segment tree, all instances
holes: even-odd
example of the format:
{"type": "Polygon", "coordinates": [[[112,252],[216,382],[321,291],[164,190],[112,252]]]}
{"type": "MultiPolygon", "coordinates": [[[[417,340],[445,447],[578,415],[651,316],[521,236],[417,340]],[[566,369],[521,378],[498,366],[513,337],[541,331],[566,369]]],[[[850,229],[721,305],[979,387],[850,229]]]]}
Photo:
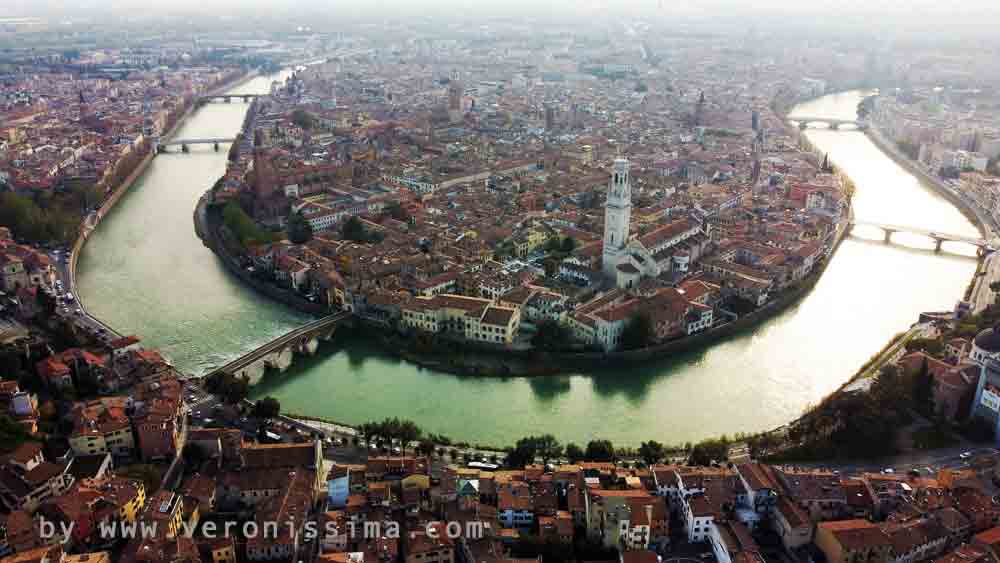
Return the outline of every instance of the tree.
{"type": "MultiPolygon", "coordinates": [[[[421,440],[416,449],[417,453],[426,456],[430,456],[434,455],[436,451],[439,452],[442,450],[436,450],[434,442],[427,439],[421,440]]],[[[440,456],[440,453],[437,454],[440,456]]]]}
{"type": "Polygon", "coordinates": [[[526,465],[533,463],[538,452],[539,446],[538,438],[533,436],[528,436],[518,440],[513,449],[510,450],[507,455],[506,464],[513,468],[522,468],[526,465]]]}
{"type": "Polygon", "coordinates": [[[537,440],[537,446],[538,454],[546,465],[552,458],[557,458],[562,455],[563,448],[559,441],[551,434],[546,434],[541,436],[537,440]]]}
{"type": "Polygon", "coordinates": [[[913,380],[913,402],[915,410],[926,417],[933,417],[935,413],[934,396],[934,375],[930,371],[927,358],[924,358],[913,380]]]}
{"type": "Polygon", "coordinates": [[[562,240],[561,249],[562,251],[568,253],[572,252],[576,246],[576,241],[571,237],[566,237],[562,240]]]}
{"type": "Polygon", "coordinates": [[[372,440],[376,434],[377,431],[376,424],[372,422],[367,422],[360,425],[356,429],[360,438],[363,440],[366,445],[370,445],[372,440]]]}
{"type": "MultiPolygon", "coordinates": [[[[989,284],[989,288],[992,292],[996,294],[1000,294],[1000,281],[994,281],[989,284]]],[[[995,300],[1000,297],[1000,295],[996,295],[995,300]]]]}
{"type": "Polygon", "coordinates": [[[287,232],[289,241],[295,244],[302,244],[308,242],[313,237],[313,231],[310,224],[300,212],[294,212],[289,217],[287,223],[287,232]]]}
{"type": "Polygon", "coordinates": [[[226,403],[233,404],[237,404],[247,397],[249,390],[249,383],[246,377],[237,377],[230,374],[219,372],[205,379],[205,388],[211,393],[221,396],[226,403]]]}
{"type": "Polygon", "coordinates": [[[615,448],[610,440],[591,440],[587,445],[584,455],[585,459],[589,461],[613,461],[616,459],[615,448]]]}
{"type": "Polygon", "coordinates": [[[570,443],[565,446],[565,454],[571,464],[574,464],[584,459],[585,453],[581,447],[574,443],[570,443]]]}
{"type": "Polygon", "coordinates": [[[30,435],[21,424],[6,415],[0,415],[0,451],[5,452],[12,451],[25,442],[31,439],[30,435]]]}
{"type": "Polygon", "coordinates": [[[357,242],[367,242],[367,234],[363,224],[358,217],[352,216],[342,225],[342,235],[344,239],[357,242]]]}
{"type": "Polygon", "coordinates": [[[280,403],[276,398],[269,396],[255,402],[253,409],[253,415],[258,418],[267,419],[278,417],[281,409],[280,403]]]}
{"type": "Polygon", "coordinates": [[[571,341],[571,334],[569,330],[557,321],[547,319],[542,321],[538,324],[537,331],[532,337],[531,342],[536,349],[553,351],[567,348],[571,341]]]}
{"type": "Polygon", "coordinates": [[[728,440],[724,436],[717,439],[705,440],[693,446],[689,455],[689,464],[699,466],[707,466],[713,463],[725,461],[728,455],[728,440]]]}
{"type": "Polygon", "coordinates": [[[393,201],[386,206],[385,213],[394,219],[404,222],[408,222],[412,219],[407,211],[397,201],[393,201]]]}
{"type": "Polygon", "coordinates": [[[664,445],[658,442],[650,440],[641,444],[638,452],[640,457],[645,461],[647,465],[652,465],[658,463],[664,458],[666,451],[664,445]]]}
{"type": "Polygon", "coordinates": [[[275,237],[271,234],[261,229],[256,223],[235,201],[230,201],[223,209],[223,221],[225,226],[233,235],[241,245],[246,246],[258,243],[264,243],[273,241],[275,237]]]}
{"type": "Polygon", "coordinates": [[[399,422],[397,434],[400,441],[401,453],[405,455],[407,445],[415,441],[417,441],[423,436],[423,431],[412,420],[403,420],[399,422]]]}
{"type": "Polygon", "coordinates": [[[635,349],[642,348],[648,345],[652,342],[654,333],[651,320],[647,314],[641,312],[633,315],[622,332],[621,339],[623,349],[635,349]]]}
{"type": "Polygon", "coordinates": [[[292,116],[292,122],[296,125],[305,130],[312,130],[316,125],[316,117],[307,111],[300,108],[293,111],[292,116]]]}

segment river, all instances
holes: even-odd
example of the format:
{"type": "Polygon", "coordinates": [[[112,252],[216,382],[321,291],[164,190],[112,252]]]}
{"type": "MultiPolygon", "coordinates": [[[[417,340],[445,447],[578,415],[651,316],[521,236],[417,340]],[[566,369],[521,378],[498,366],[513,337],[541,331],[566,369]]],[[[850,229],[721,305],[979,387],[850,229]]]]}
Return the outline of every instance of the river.
{"type": "MultiPolygon", "coordinates": [[[[437,373],[385,356],[373,344],[342,334],[312,358],[301,358],[284,374],[268,376],[253,392],[254,396],[275,395],[285,410],[354,424],[386,416],[410,417],[426,430],[477,443],[504,445],[530,433],[551,432],[563,441],[585,442],[596,436],[632,446],[648,438],[672,444],[720,435],[769,429],[784,424],[837,388],[894,334],[907,328],[921,311],[950,309],[961,295],[976,266],[967,249],[945,247],[968,255],[934,254],[930,242],[897,233],[895,240],[907,246],[883,245],[880,232],[859,232],[845,240],[814,290],[799,303],[755,329],[705,349],[639,367],[545,378],[478,379],[437,373]]],[[[86,245],[79,264],[78,291],[90,311],[123,332],[137,334],[181,369],[198,374],[282,333],[303,320],[302,316],[251,292],[232,279],[193,233],[191,213],[199,196],[224,172],[225,154],[198,147],[189,154],[160,155],[86,245]]],[[[855,210],[858,219],[916,226],[973,236],[977,231],[960,213],[884,155],[859,131],[810,129],[806,135],[856,182],[855,210]]],[[[183,136],[221,136],[237,131],[246,108],[245,104],[210,104],[194,114],[179,133],[183,136]]],[[[823,97],[795,109],[803,115],[853,118],[861,91],[823,97]]],[[[265,92],[271,79],[261,77],[239,88],[239,92],[265,92]]]]}

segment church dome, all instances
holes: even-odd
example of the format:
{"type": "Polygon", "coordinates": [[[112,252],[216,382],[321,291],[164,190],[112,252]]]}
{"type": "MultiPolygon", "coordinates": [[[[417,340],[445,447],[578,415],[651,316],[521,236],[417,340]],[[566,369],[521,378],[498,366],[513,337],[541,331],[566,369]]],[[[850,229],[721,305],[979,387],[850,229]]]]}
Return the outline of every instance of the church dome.
{"type": "Polygon", "coordinates": [[[996,353],[1000,352],[1000,323],[998,325],[992,328],[983,330],[975,337],[974,342],[975,346],[986,353],[996,353]]]}

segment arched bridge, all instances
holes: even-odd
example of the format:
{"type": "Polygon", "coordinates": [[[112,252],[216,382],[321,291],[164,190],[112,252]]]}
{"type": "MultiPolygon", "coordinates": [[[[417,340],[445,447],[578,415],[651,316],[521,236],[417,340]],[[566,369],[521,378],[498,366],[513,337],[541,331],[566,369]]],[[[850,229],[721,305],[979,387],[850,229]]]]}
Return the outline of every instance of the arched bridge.
{"type": "Polygon", "coordinates": [[[183,152],[187,152],[191,145],[202,145],[209,144],[214,146],[215,150],[219,150],[219,145],[223,143],[231,143],[235,141],[235,138],[194,138],[190,139],[177,139],[165,142],[161,142],[156,145],[157,152],[168,152],[168,147],[179,146],[183,152]]]}
{"type": "Polygon", "coordinates": [[[801,129],[806,127],[810,124],[817,123],[825,124],[831,129],[837,130],[841,125],[852,125],[860,129],[866,129],[866,124],[855,119],[841,119],[825,117],[805,116],[794,115],[787,118],[791,121],[798,123],[801,129]]]}
{"type": "Polygon", "coordinates": [[[961,242],[974,246],[981,252],[990,252],[994,249],[986,239],[955,234],[915,227],[864,221],[855,221],[850,223],[849,230],[857,226],[879,229],[883,231],[885,244],[891,243],[893,234],[900,232],[922,235],[935,241],[935,251],[940,252],[943,242],[961,242]]]}
{"type": "Polygon", "coordinates": [[[197,100],[202,103],[206,103],[215,101],[219,102],[230,103],[234,100],[246,102],[252,101],[261,96],[258,94],[217,94],[213,95],[208,95],[202,96],[197,100]]]}
{"type": "Polygon", "coordinates": [[[210,372],[207,377],[218,373],[225,373],[240,377],[247,377],[251,385],[258,383],[268,368],[284,371],[292,364],[295,353],[310,355],[315,353],[321,340],[330,340],[338,327],[351,319],[351,312],[341,311],[309,323],[287,333],[210,372]]]}

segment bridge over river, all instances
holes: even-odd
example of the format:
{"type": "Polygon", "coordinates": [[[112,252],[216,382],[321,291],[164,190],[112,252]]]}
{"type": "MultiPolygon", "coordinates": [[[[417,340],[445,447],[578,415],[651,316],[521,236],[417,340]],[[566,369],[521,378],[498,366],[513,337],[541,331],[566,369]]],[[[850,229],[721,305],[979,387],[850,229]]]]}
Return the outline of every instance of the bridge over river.
{"type": "Polygon", "coordinates": [[[312,355],[316,353],[320,340],[330,340],[340,325],[350,320],[351,314],[345,310],[311,322],[293,330],[253,350],[206,374],[208,376],[224,373],[240,377],[246,377],[251,385],[257,384],[269,368],[283,371],[292,365],[295,354],[312,355]]]}
{"type": "Polygon", "coordinates": [[[788,117],[790,122],[798,123],[801,129],[805,129],[811,124],[826,124],[829,129],[836,130],[843,125],[852,125],[858,129],[862,130],[867,129],[867,123],[856,119],[836,118],[831,117],[809,116],[792,115],[788,117]]]}
{"type": "Polygon", "coordinates": [[[884,223],[861,221],[852,221],[848,227],[852,229],[857,226],[878,229],[883,231],[885,244],[891,243],[893,234],[900,232],[920,235],[935,240],[935,252],[941,251],[943,242],[962,242],[976,247],[980,253],[994,251],[990,242],[982,238],[949,233],[916,227],[884,223]]]}

